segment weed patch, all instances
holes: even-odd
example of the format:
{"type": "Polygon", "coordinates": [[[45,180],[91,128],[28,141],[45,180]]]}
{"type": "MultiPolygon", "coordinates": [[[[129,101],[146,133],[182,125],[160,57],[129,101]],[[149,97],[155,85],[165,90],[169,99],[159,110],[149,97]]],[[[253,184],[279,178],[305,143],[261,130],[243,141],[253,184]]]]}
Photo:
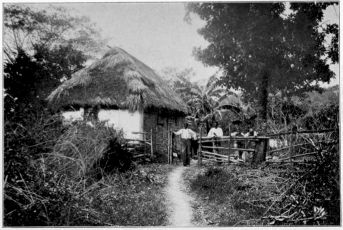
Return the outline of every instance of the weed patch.
{"type": "Polygon", "coordinates": [[[76,123],[68,128],[61,126],[61,122],[57,123],[50,122],[50,119],[41,119],[27,125],[15,124],[11,122],[6,123],[5,144],[4,216],[4,226],[160,226],[166,224],[166,206],[163,194],[163,188],[166,183],[167,172],[171,169],[168,165],[148,164],[135,168],[130,154],[125,148],[120,133],[99,123],[92,127],[88,126],[84,123],[76,123]]]}
{"type": "Polygon", "coordinates": [[[108,223],[108,225],[125,226],[161,226],[165,225],[167,221],[166,204],[165,197],[163,193],[163,189],[167,182],[167,173],[172,169],[167,165],[151,164],[147,165],[141,166],[136,170],[122,174],[115,175],[115,177],[108,177],[104,178],[104,182],[108,185],[112,185],[109,187],[105,187],[101,189],[95,190],[89,195],[94,200],[89,204],[88,208],[96,210],[103,215],[97,216],[101,221],[101,223],[108,223]]]}
{"type": "Polygon", "coordinates": [[[260,169],[252,168],[242,165],[231,165],[227,167],[218,167],[198,168],[196,173],[185,175],[192,191],[196,195],[198,200],[197,207],[201,207],[203,211],[202,217],[204,218],[207,225],[224,226],[241,226],[246,225],[250,226],[273,225],[339,225],[340,209],[339,162],[338,145],[329,145],[322,149],[316,160],[303,165],[299,165],[292,167],[281,165],[272,165],[268,167],[262,165],[260,169]]]}

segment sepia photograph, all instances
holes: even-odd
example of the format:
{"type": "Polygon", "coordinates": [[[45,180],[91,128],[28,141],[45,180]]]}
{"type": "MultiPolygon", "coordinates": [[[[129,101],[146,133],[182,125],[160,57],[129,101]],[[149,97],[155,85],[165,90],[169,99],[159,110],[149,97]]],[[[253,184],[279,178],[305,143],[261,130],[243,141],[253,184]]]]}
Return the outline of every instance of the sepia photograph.
{"type": "Polygon", "coordinates": [[[336,1],[230,1],[171,2],[42,2],[30,3],[6,2],[2,4],[3,110],[2,227],[165,227],[191,228],[228,227],[341,227],[340,105],[339,46],[340,3],[336,1]]]}

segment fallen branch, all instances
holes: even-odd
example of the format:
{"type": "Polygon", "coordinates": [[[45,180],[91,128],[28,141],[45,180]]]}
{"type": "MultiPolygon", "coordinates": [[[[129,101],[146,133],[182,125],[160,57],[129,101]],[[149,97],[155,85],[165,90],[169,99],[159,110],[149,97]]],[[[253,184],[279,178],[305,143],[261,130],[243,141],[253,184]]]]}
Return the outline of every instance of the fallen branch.
{"type": "Polygon", "coordinates": [[[313,169],[311,170],[307,173],[300,177],[288,188],[279,196],[277,197],[279,198],[275,199],[271,206],[266,210],[262,216],[265,216],[267,212],[271,209],[278,200],[282,197],[292,188],[297,184],[299,180],[300,180],[304,177],[306,176],[313,171],[313,169]]]}
{"type": "Polygon", "coordinates": [[[288,160],[293,158],[297,158],[311,155],[315,155],[318,154],[318,151],[314,151],[316,152],[307,153],[293,156],[282,159],[280,160],[283,161],[288,160]]]}

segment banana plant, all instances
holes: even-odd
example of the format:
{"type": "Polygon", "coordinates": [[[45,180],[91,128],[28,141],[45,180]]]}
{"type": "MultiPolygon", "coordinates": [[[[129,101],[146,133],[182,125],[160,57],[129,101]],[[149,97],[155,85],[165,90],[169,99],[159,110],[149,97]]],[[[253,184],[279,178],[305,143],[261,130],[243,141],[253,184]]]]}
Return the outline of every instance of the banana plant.
{"type": "MultiPolygon", "coordinates": [[[[188,85],[184,87],[177,88],[176,91],[179,92],[187,104],[189,109],[189,113],[188,120],[192,119],[199,125],[205,124],[207,132],[210,130],[211,125],[217,120],[221,120],[223,110],[229,109],[227,104],[223,103],[224,99],[230,95],[235,95],[235,93],[221,87],[217,84],[218,80],[215,73],[209,79],[206,84],[207,85],[201,86],[194,84],[188,85]]],[[[240,110],[237,106],[232,103],[230,109],[240,110]]]]}

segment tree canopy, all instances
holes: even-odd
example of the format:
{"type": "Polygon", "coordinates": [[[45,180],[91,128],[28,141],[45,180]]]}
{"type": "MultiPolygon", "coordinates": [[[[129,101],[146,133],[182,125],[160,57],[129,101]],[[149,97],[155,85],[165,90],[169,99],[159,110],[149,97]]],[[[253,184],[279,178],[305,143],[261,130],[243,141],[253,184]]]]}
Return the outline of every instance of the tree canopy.
{"type": "Polygon", "coordinates": [[[20,115],[30,107],[38,111],[45,107],[45,99],[49,93],[63,81],[71,78],[72,74],[84,67],[85,62],[103,49],[106,40],[101,37],[99,28],[86,17],[71,16],[65,8],[51,6],[46,10],[39,10],[24,5],[14,4],[6,4],[4,7],[4,51],[5,55],[4,76],[5,100],[5,111],[6,117],[13,117],[14,114],[20,115]]]}
{"type": "Polygon", "coordinates": [[[4,50],[7,58],[10,58],[17,54],[19,49],[29,52],[34,51],[36,46],[44,47],[48,49],[52,49],[57,46],[70,46],[76,50],[81,51],[88,55],[93,55],[103,49],[106,40],[101,37],[101,30],[85,16],[72,16],[66,8],[51,6],[43,10],[36,9],[29,5],[17,4],[6,4],[4,7],[4,50]]]}
{"type": "Polygon", "coordinates": [[[229,88],[242,90],[245,96],[252,98],[259,98],[259,104],[261,108],[261,118],[266,120],[269,93],[282,92],[283,95],[303,95],[306,91],[321,90],[319,82],[328,82],[335,75],[329,68],[329,61],[338,62],[338,52],[337,48],[338,28],[336,24],[322,24],[323,12],[329,5],[336,3],[290,3],[292,14],[285,16],[285,3],[188,3],[186,7],[187,11],[186,18],[190,18],[191,13],[197,14],[202,20],[206,21],[206,25],[198,31],[210,44],[204,49],[199,47],[194,49],[195,57],[206,65],[220,67],[223,72],[221,84],[229,88]],[[331,44],[325,44],[325,38],[327,34],[332,34],[331,44]]]}

